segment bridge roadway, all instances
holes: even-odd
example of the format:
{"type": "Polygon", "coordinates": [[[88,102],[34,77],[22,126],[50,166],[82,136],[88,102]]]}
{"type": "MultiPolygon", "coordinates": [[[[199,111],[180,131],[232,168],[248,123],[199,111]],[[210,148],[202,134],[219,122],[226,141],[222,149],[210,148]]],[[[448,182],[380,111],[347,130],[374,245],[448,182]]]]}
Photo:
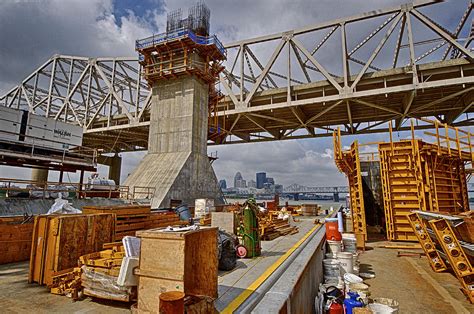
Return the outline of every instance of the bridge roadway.
{"type": "MultiPolygon", "coordinates": [[[[455,30],[450,30],[435,19],[445,12],[450,12],[450,3],[435,4],[438,1],[417,1],[415,3],[379,10],[261,37],[239,41],[225,45],[228,57],[218,85],[225,96],[212,111],[211,123],[208,145],[271,141],[330,136],[335,128],[342,127],[342,135],[386,132],[389,121],[398,130],[408,129],[408,118],[430,117],[451,125],[473,126],[474,67],[469,19],[473,4],[468,0],[466,12],[460,18],[455,30]],[[435,10],[423,11],[432,3],[435,10]],[[430,11],[436,16],[427,16],[430,11]],[[368,29],[362,34],[359,29],[368,29]]],[[[84,126],[84,146],[99,149],[102,153],[143,150],[147,149],[151,98],[150,90],[139,74],[143,71],[135,58],[90,58],[56,55],[37,69],[16,87],[0,97],[0,105],[20,108],[84,126]]],[[[415,128],[422,129],[430,127],[420,121],[415,128]]]]}

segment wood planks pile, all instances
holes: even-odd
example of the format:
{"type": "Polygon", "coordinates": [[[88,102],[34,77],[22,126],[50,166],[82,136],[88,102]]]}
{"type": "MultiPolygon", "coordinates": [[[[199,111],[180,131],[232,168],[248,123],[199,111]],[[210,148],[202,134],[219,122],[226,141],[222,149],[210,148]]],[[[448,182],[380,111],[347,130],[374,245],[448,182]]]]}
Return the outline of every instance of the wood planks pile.
{"type": "Polygon", "coordinates": [[[117,280],[119,276],[121,264],[125,254],[123,246],[120,242],[103,245],[108,249],[80,256],[78,262],[79,266],[53,277],[53,282],[50,286],[52,294],[67,295],[75,299],[77,299],[81,290],[85,295],[97,298],[119,301],[129,302],[136,299],[136,287],[130,286],[122,286],[118,285],[117,280]]]}
{"type": "Polygon", "coordinates": [[[267,241],[269,241],[278,238],[278,237],[290,234],[294,234],[298,232],[298,228],[295,226],[290,226],[290,225],[287,219],[282,219],[274,218],[270,220],[265,220],[261,219],[259,224],[261,239],[267,241]]]}
{"type": "Polygon", "coordinates": [[[28,260],[30,256],[31,246],[31,241],[33,232],[34,220],[31,216],[13,216],[11,217],[0,217],[0,264],[3,264],[28,260]]]}
{"type": "Polygon", "coordinates": [[[303,216],[317,216],[319,211],[321,208],[321,206],[317,204],[311,204],[307,203],[309,204],[303,204],[301,208],[303,216]]]}
{"type": "Polygon", "coordinates": [[[82,209],[84,214],[107,213],[112,213],[116,215],[115,226],[115,236],[114,241],[120,241],[125,236],[134,236],[136,231],[140,230],[171,226],[172,225],[179,225],[183,224],[176,213],[172,212],[151,212],[151,207],[148,205],[118,205],[113,206],[84,206],[82,209]]]}
{"type": "Polygon", "coordinates": [[[90,254],[80,257],[81,272],[81,284],[84,294],[93,297],[104,299],[119,301],[129,302],[136,299],[136,287],[128,286],[121,286],[117,283],[123,258],[126,256],[122,245],[118,244],[111,248],[103,251],[90,254]]]}

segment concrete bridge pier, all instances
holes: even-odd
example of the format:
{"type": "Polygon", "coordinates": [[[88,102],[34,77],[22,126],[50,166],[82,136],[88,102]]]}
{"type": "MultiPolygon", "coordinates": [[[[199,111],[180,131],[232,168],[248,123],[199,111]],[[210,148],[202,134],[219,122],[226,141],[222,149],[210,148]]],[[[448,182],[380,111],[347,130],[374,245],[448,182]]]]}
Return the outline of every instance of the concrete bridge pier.
{"type": "Polygon", "coordinates": [[[171,80],[161,80],[155,83],[152,88],[152,99],[150,123],[148,153],[134,171],[126,180],[124,184],[131,187],[136,186],[155,187],[156,191],[152,201],[152,208],[169,207],[171,199],[181,200],[189,205],[194,204],[195,198],[212,198],[217,203],[223,203],[222,193],[219,188],[217,178],[208,159],[207,152],[208,94],[209,86],[194,76],[185,76],[171,80]]]}
{"type": "Polygon", "coordinates": [[[333,200],[334,202],[338,202],[340,201],[339,197],[339,193],[337,191],[333,193],[333,200]]]}
{"type": "Polygon", "coordinates": [[[38,186],[44,186],[44,185],[48,180],[49,170],[47,169],[34,169],[36,168],[32,169],[31,180],[34,181],[35,181],[38,186]]]}

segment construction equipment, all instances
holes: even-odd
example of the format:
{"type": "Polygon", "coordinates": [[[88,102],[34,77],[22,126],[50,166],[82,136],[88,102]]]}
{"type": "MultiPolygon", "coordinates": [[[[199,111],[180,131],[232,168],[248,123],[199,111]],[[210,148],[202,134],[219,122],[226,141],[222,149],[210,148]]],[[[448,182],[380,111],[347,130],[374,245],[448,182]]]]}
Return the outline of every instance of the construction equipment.
{"type": "Polygon", "coordinates": [[[428,233],[427,229],[423,223],[422,219],[420,217],[417,213],[412,213],[408,215],[409,221],[425,253],[428,258],[431,268],[436,272],[441,272],[447,270],[447,267],[437,250],[435,245],[428,233]]]}
{"type": "Polygon", "coordinates": [[[460,240],[455,229],[465,222],[461,216],[446,215],[444,214],[415,211],[409,215],[409,219],[418,238],[427,256],[431,266],[435,272],[440,272],[448,269],[447,265],[451,268],[454,274],[460,282],[462,287],[461,289],[471,303],[474,303],[474,269],[472,265],[474,258],[474,244],[460,240]]]}
{"type": "Polygon", "coordinates": [[[261,255],[261,248],[259,231],[258,214],[258,207],[254,198],[249,198],[244,204],[242,216],[242,220],[241,224],[239,228],[239,234],[242,238],[242,245],[237,248],[238,256],[241,257],[248,257],[252,258],[261,255]]]}
{"type": "Polygon", "coordinates": [[[456,236],[453,229],[446,219],[438,219],[429,222],[437,238],[439,243],[442,248],[451,267],[462,286],[462,290],[472,304],[474,301],[474,269],[470,262],[469,257],[468,257],[456,236]]]}

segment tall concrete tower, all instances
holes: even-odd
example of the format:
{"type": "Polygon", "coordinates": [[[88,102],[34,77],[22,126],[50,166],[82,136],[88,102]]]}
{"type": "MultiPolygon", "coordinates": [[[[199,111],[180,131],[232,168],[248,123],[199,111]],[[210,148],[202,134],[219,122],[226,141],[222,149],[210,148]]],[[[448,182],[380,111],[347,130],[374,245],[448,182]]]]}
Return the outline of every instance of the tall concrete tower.
{"type": "Polygon", "coordinates": [[[215,36],[209,36],[209,10],[202,2],[190,9],[188,17],[183,20],[181,10],[168,13],[167,32],[137,41],[136,48],[140,55],[144,75],[152,89],[151,115],[150,119],[148,153],[135,170],[125,181],[125,185],[132,186],[155,187],[155,192],[151,208],[169,207],[171,199],[177,199],[192,205],[196,198],[213,198],[218,203],[222,202],[222,196],[218,182],[207,155],[208,124],[210,99],[216,100],[215,84],[218,78],[219,72],[223,70],[221,63],[227,57],[224,48],[215,36]]]}

